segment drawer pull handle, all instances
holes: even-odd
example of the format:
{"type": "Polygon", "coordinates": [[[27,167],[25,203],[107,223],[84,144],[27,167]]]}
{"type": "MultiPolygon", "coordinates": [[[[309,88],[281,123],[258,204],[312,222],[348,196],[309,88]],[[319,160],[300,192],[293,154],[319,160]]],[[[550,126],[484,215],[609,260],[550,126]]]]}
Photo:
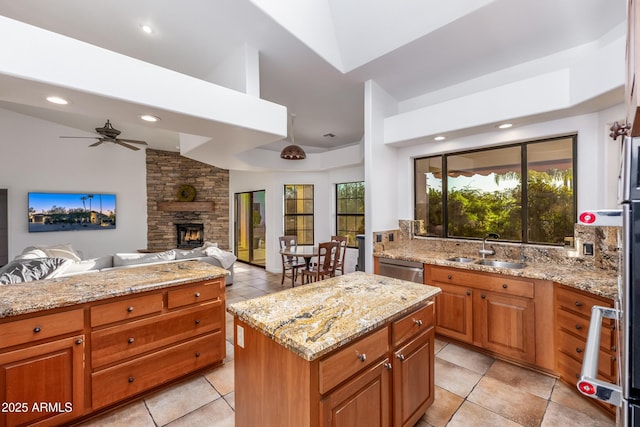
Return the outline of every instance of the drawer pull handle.
{"type": "Polygon", "coordinates": [[[575,306],[580,307],[584,304],[583,303],[579,301],[576,301],[575,304],[575,306]]]}
{"type": "Polygon", "coordinates": [[[130,306],[127,308],[127,313],[128,311],[130,313],[134,311],[134,307],[132,306],[130,306]]]}
{"type": "Polygon", "coordinates": [[[75,342],[76,345],[79,345],[83,343],[83,340],[81,339],[77,339],[75,342]]]}
{"type": "Polygon", "coordinates": [[[366,360],[366,354],[360,354],[358,355],[357,356],[357,357],[360,361],[365,362],[366,360]]]}
{"type": "Polygon", "coordinates": [[[414,322],[416,326],[421,327],[423,323],[422,320],[418,319],[413,319],[414,322]]]}
{"type": "Polygon", "coordinates": [[[508,286],[505,282],[503,285],[502,283],[502,288],[505,289],[507,289],[508,286]]]}
{"type": "Polygon", "coordinates": [[[200,320],[198,319],[196,319],[195,322],[196,325],[199,325],[200,324],[200,320]]]}
{"type": "Polygon", "coordinates": [[[383,365],[387,370],[391,370],[392,368],[392,364],[387,362],[388,363],[384,363],[383,365]]]}
{"type": "Polygon", "coordinates": [[[448,275],[447,278],[449,280],[453,279],[452,278],[452,275],[448,275]]]}
{"type": "Polygon", "coordinates": [[[33,330],[34,333],[38,333],[41,332],[41,328],[39,327],[35,327],[33,330]]]}
{"type": "Polygon", "coordinates": [[[195,295],[196,298],[200,297],[200,293],[198,292],[196,292],[195,295]]]}
{"type": "Polygon", "coordinates": [[[582,325],[578,324],[576,324],[575,327],[576,330],[580,330],[584,327],[582,325]]]}
{"type": "Polygon", "coordinates": [[[134,377],[129,377],[128,380],[129,383],[133,383],[134,381],[134,377]]]}
{"type": "Polygon", "coordinates": [[[200,352],[196,352],[195,355],[196,358],[200,357],[200,352]]]}
{"type": "Polygon", "coordinates": [[[135,342],[133,341],[135,341],[133,337],[131,337],[128,339],[128,343],[131,344],[135,342]]]}
{"type": "Polygon", "coordinates": [[[471,295],[471,291],[469,290],[467,290],[466,293],[467,296],[470,296],[471,295]]]}
{"type": "Polygon", "coordinates": [[[574,350],[578,353],[582,353],[584,351],[579,347],[574,350]]]}
{"type": "Polygon", "coordinates": [[[399,354],[396,356],[398,360],[403,361],[405,360],[405,356],[403,354],[399,354]]]}

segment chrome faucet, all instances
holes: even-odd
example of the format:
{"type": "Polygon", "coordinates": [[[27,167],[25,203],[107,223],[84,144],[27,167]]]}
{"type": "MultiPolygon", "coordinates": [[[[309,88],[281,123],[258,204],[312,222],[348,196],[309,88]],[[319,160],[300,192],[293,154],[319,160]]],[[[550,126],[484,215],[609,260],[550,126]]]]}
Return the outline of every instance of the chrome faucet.
{"type": "Polygon", "coordinates": [[[486,255],[495,255],[495,250],[492,246],[488,249],[486,249],[486,240],[490,238],[495,239],[499,239],[500,235],[496,233],[489,233],[483,238],[482,243],[482,247],[479,251],[479,252],[484,260],[486,255]]]}

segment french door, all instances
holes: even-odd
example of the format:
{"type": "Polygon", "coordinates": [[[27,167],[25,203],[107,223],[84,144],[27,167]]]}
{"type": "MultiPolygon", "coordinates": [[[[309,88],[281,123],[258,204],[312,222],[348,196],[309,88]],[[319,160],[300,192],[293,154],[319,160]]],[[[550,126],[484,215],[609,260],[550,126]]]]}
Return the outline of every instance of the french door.
{"type": "Polygon", "coordinates": [[[234,244],[234,251],[239,260],[256,265],[264,267],[266,263],[265,250],[266,246],[265,241],[265,190],[245,192],[235,194],[235,203],[234,226],[235,231],[234,244]]]}

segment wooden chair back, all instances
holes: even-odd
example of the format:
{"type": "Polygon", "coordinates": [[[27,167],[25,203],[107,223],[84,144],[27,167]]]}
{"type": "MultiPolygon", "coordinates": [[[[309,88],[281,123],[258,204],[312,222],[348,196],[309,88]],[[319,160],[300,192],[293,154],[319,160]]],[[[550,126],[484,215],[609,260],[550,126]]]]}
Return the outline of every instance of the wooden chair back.
{"type": "Polygon", "coordinates": [[[331,236],[331,241],[339,242],[339,259],[335,268],[336,271],[340,271],[341,274],[344,274],[344,264],[346,255],[346,251],[348,242],[348,236],[340,236],[334,235],[336,236],[331,236]]]}

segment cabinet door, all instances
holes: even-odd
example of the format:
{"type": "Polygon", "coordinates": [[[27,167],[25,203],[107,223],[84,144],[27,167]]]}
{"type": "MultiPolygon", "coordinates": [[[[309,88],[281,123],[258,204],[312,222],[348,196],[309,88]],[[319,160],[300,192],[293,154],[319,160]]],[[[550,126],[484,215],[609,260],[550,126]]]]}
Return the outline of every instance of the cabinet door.
{"type": "Polygon", "coordinates": [[[0,354],[0,402],[4,405],[0,414],[0,426],[12,426],[36,423],[40,426],[56,426],[82,414],[84,406],[84,336],[80,335],[50,342],[23,349],[0,354]]]}
{"type": "Polygon", "coordinates": [[[320,403],[320,427],[391,427],[391,381],[390,361],[386,358],[360,374],[343,386],[330,393],[320,403]]]}
{"type": "Polygon", "coordinates": [[[443,335],[465,342],[471,343],[473,339],[472,297],[473,293],[472,289],[464,286],[446,284],[437,282],[433,285],[440,287],[442,292],[436,298],[436,332],[443,335]]]}
{"type": "Polygon", "coordinates": [[[393,367],[394,426],[413,426],[422,416],[434,400],[434,328],[431,328],[412,341],[394,352],[393,367]]]}
{"type": "Polygon", "coordinates": [[[481,291],[476,294],[477,298],[474,303],[477,312],[476,323],[479,332],[478,337],[482,347],[496,352],[506,356],[533,363],[535,362],[535,320],[534,302],[529,299],[499,294],[490,292],[481,291]]]}

